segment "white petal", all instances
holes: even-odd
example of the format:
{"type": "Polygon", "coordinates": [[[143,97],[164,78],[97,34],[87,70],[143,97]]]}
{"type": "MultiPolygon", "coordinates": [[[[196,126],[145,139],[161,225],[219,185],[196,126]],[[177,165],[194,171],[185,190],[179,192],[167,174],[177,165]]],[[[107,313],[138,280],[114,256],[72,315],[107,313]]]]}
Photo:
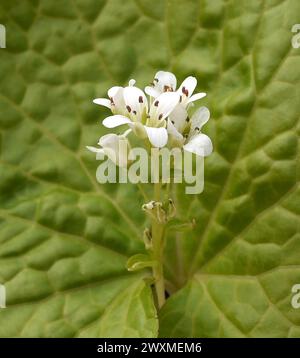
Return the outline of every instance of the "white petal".
{"type": "Polygon", "coordinates": [[[124,88],[124,98],[126,105],[132,106],[133,108],[141,103],[147,104],[147,101],[146,97],[143,91],[137,87],[133,86],[129,86],[124,88]],[[141,101],[140,97],[142,97],[142,101],[144,102],[139,102],[141,101]]]}
{"type": "Polygon", "coordinates": [[[158,128],[144,126],[144,127],[146,131],[150,142],[154,147],[158,147],[159,148],[163,147],[167,144],[168,138],[168,134],[166,129],[162,127],[158,128]]]}
{"type": "Polygon", "coordinates": [[[161,94],[160,91],[159,91],[153,87],[151,86],[146,86],[145,89],[145,93],[154,98],[158,97],[161,94]]]}
{"type": "Polygon", "coordinates": [[[109,99],[103,98],[97,98],[93,100],[93,103],[103,106],[107,107],[107,108],[111,109],[111,103],[109,99]]]}
{"type": "Polygon", "coordinates": [[[112,115],[114,116],[110,116],[104,119],[102,123],[105,127],[110,128],[114,128],[124,124],[130,124],[132,123],[130,119],[124,116],[120,115],[112,115]]]}
{"type": "Polygon", "coordinates": [[[190,139],[188,143],[183,146],[183,149],[190,152],[194,153],[200,156],[207,156],[211,154],[213,149],[213,147],[212,143],[210,139],[207,135],[206,135],[202,133],[196,135],[190,139]]]}
{"type": "Polygon", "coordinates": [[[141,89],[138,88],[133,86],[131,88],[130,86],[124,88],[124,92],[123,93],[126,107],[131,116],[135,110],[137,114],[139,120],[143,112],[148,110],[148,102],[146,97],[144,93],[141,89]]]}
{"type": "Polygon", "coordinates": [[[183,142],[183,136],[176,128],[170,120],[168,118],[167,130],[168,134],[176,141],[181,142],[183,142]]]}
{"type": "Polygon", "coordinates": [[[112,161],[116,164],[120,166],[126,166],[127,164],[127,151],[126,149],[128,145],[128,143],[127,139],[118,135],[110,133],[110,134],[105,135],[99,139],[99,145],[101,145],[102,146],[105,153],[110,159],[112,161]]]}
{"type": "Polygon", "coordinates": [[[130,79],[129,82],[129,86],[134,86],[136,82],[136,80],[134,79],[130,79]]]}
{"type": "Polygon", "coordinates": [[[123,89],[124,88],[119,86],[115,86],[111,88],[110,88],[107,93],[109,98],[113,98],[117,93],[118,91],[123,89]]]}
{"type": "Polygon", "coordinates": [[[183,82],[178,90],[179,93],[181,94],[187,91],[187,97],[190,97],[194,91],[196,87],[197,83],[197,81],[195,77],[189,76],[183,82]]]}
{"type": "Polygon", "coordinates": [[[206,93],[199,93],[192,95],[187,102],[188,103],[190,103],[205,97],[206,95],[206,93]]]}
{"type": "Polygon", "coordinates": [[[160,96],[156,98],[151,106],[150,111],[150,118],[153,119],[157,119],[161,120],[167,117],[174,109],[179,102],[180,97],[178,93],[176,92],[165,92],[160,95],[160,96]]]}
{"type": "Polygon", "coordinates": [[[113,104],[112,108],[115,108],[117,112],[123,112],[125,109],[125,104],[123,94],[124,88],[119,86],[114,86],[108,90],[108,96],[111,100],[112,99],[114,106],[113,104]]]}
{"type": "Polygon", "coordinates": [[[170,113],[169,118],[171,122],[174,122],[174,125],[178,131],[182,133],[186,124],[186,120],[188,116],[188,114],[185,108],[185,107],[180,104],[177,104],[173,111],[170,113]]]}
{"type": "Polygon", "coordinates": [[[102,152],[102,153],[104,152],[102,148],[99,148],[90,146],[86,146],[86,148],[90,151],[95,153],[99,153],[102,152]]]}
{"type": "Polygon", "coordinates": [[[118,135],[113,133],[110,133],[105,135],[100,138],[98,144],[102,146],[103,147],[110,147],[116,143],[119,140],[118,135]]]}
{"type": "Polygon", "coordinates": [[[208,121],[210,117],[210,113],[207,107],[201,107],[192,115],[191,120],[190,136],[191,135],[193,135],[195,131],[199,132],[203,126],[208,121]]]}
{"type": "Polygon", "coordinates": [[[157,87],[161,93],[165,91],[167,88],[171,88],[174,92],[175,91],[177,83],[177,81],[176,77],[173,73],[165,71],[158,71],[155,76],[154,83],[155,87],[157,87]]]}

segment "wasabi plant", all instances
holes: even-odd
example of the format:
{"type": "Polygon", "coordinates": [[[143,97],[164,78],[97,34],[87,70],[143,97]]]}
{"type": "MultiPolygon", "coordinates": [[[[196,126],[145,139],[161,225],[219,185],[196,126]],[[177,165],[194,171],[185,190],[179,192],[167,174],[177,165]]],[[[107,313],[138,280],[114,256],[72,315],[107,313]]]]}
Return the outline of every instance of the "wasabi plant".
{"type": "MultiPolygon", "coordinates": [[[[148,217],[151,223],[151,228],[145,228],[143,239],[147,253],[134,255],[127,262],[128,271],[133,271],[148,267],[152,268],[158,308],[165,303],[165,286],[163,270],[163,260],[164,240],[167,228],[175,222],[176,212],[176,204],[173,200],[171,186],[178,182],[178,174],[187,171],[188,165],[182,162],[187,161],[186,156],[182,159],[179,155],[189,153],[201,158],[210,155],[213,149],[212,143],[209,137],[201,132],[203,125],[209,120],[210,112],[206,107],[195,108],[195,102],[206,96],[206,93],[194,93],[197,83],[196,77],[188,76],[177,89],[177,80],[174,74],[160,70],[155,76],[153,82],[143,90],[135,86],[136,80],[130,80],[127,87],[114,86],[108,90],[108,98],[98,98],[93,100],[95,104],[107,107],[111,110],[112,115],[104,119],[102,124],[109,129],[124,126],[130,127],[121,134],[111,133],[101,137],[98,143],[99,147],[86,146],[89,150],[97,154],[97,159],[103,159],[105,155],[113,165],[118,166],[120,171],[127,170],[132,163],[134,158],[128,154],[128,149],[132,147],[131,138],[136,137],[142,143],[142,147],[149,155],[151,163],[158,169],[158,174],[151,166],[151,183],[153,183],[153,196],[150,201],[143,204],[142,209],[148,217]],[[169,171],[164,177],[161,173],[167,168],[160,162],[159,155],[163,156],[168,150],[174,158],[168,167],[169,171]]],[[[147,182],[149,176],[147,171],[140,182],[147,182]]],[[[144,165],[148,163],[147,156],[144,160],[144,165]]],[[[185,179],[191,176],[184,173],[185,179]]],[[[139,175],[135,175],[135,181],[139,175]]],[[[188,161],[192,165],[193,161],[188,161]]]]}

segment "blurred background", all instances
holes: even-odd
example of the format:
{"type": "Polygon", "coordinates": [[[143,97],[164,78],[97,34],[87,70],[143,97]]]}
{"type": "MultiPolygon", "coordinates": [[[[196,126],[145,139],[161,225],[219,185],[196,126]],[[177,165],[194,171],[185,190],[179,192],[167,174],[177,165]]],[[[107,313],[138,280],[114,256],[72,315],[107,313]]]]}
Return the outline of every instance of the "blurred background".
{"type": "Polygon", "coordinates": [[[0,336],[45,337],[156,336],[157,326],[150,288],[143,279],[147,273],[128,273],[124,266],[129,256],[143,251],[142,233],[146,224],[141,208],[145,198],[133,184],[99,185],[95,176],[98,164],[84,146],[94,145],[107,130],[100,124],[110,111],[91,102],[95,97],[106,97],[107,90],[114,85],[125,85],[133,77],[141,89],[150,83],[158,69],[175,72],[179,83],[188,75],[196,76],[198,83],[197,90],[208,94],[200,105],[208,105],[212,118],[203,129],[213,140],[214,153],[205,160],[205,190],[200,196],[185,195],[181,186],[174,193],[179,215],[183,220],[196,219],[195,229],[168,237],[165,250],[167,288],[171,297],[159,315],[159,335],[169,337],[300,336],[300,313],[290,305],[292,285],[300,282],[299,196],[297,182],[298,126],[300,103],[300,49],[292,47],[292,26],[300,21],[300,3],[296,0],[63,0],[0,0],[0,23],[6,27],[6,48],[0,48],[0,282],[6,286],[8,308],[0,310],[0,336]]]}

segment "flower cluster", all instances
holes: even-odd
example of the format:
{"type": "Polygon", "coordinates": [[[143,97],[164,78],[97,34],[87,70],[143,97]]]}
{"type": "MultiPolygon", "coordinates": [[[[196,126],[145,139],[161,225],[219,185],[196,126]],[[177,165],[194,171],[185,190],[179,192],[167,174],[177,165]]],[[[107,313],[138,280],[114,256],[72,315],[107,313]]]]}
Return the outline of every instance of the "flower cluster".
{"type": "Polygon", "coordinates": [[[170,148],[178,147],[201,156],[208,156],[212,151],[212,143],[209,137],[201,132],[202,127],[209,119],[210,115],[209,110],[205,107],[201,107],[193,113],[190,118],[189,111],[196,101],[206,96],[206,93],[194,93],[197,83],[196,77],[188,76],[177,89],[177,81],[175,75],[169,72],[158,71],[152,83],[143,90],[135,86],[135,80],[130,80],[127,87],[121,87],[117,86],[113,87],[108,90],[108,98],[98,98],[93,101],[96,104],[104,106],[110,109],[113,115],[106,118],[102,122],[105,127],[109,128],[113,128],[127,124],[130,128],[121,135],[112,134],[108,134],[100,138],[99,143],[100,148],[92,147],[88,146],[87,148],[92,151],[97,153],[102,152],[109,156],[113,152],[119,166],[125,161],[118,149],[120,141],[127,140],[127,136],[132,132],[139,137],[144,139],[154,147],[161,148],[166,146],[170,148]]]}

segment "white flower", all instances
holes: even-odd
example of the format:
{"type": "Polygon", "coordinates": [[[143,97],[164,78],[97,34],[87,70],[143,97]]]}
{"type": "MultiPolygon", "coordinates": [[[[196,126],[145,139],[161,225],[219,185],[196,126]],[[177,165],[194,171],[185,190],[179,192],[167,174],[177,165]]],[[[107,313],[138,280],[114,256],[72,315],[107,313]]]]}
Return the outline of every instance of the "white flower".
{"type": "MultiPolygon", "coordinates": [[[[113,115],[108,117],[103,120],[103,125],[108,128],[113,128],[127,124],[135,134],[142,138],[148,138],[152,146],[160,148],[165,146],[169,140],[169,145],[183,147],[183,149],[201,155],[200,152],[205,156],[210,154],[212,150],[212,145],[210,139],[205,135],[201,133],[201,128],[209,118],[209,112],[207,108],[201,107],[192,117],[190,123],[188,117],[187,110],[190,104],[195,101],[206,96],[205,92],[193,94],[197,84],[196,78],[190,76],[185,79],[176,91],[177,81],[175,75],[170,72],[160,71],[156,73],[152,86],[145,87],[145,91],[150,97],[150,105],[145,94],[141,89],[135,87],[135,80],[130,80],[128,87],[122,87],[116,86],[109,89],[108,94],[109,99],[105,98],[97,98],[93,102],[111,109],[113,115]]],[[[117,141],[114,137],[109,137],[111,145],[112,140],[117,141]]],[[[105,149],[103,145],[99,142],[100,145],[105,149]]]]}
{"type": "Polygon", "coordinates": [[[145,92],[150,96],[154,98],[158,97],[161,93],[169,91],[173,92],[176,90],[177,80],[174,74],[170,72],[162,71],[158,71],[156,74],[152,83],[150,86],[145,87],[145,92]]]}
{"type": "Polygon", "coordinates": [[[147,98],[142,90],[134,86],[130,86],[119,89],[114,95],[113,102],[117,96],[118,98],[118,104],[116,108],[118,114],[105,118],[102,124],[108,128],[114,128],[126,124],[135,131],[148,138],[151,144],[155,147],[161,147],[165,146],[168,140],[168,134],[166,128],[166,119],[179,102],[180,96],[175,92],[166,92],[157,97],[149,107],[147,98]],[[121,91],[122,96],[122,100],[119,99],[121,91]]]}
{"type": "MultiPolygon", "coordinates": [[[[123,114],[126,112],[125,109],[125,104],[123,95],[124,87],[119,86],[115,86],[111,88],[110,88],[107,93],[109,99],[105,98],[97,98],[93,100],[93,103],[109,108],[115,114],[123,114]]],[[[136,81],[132,78],[129,82],[129,86],[134,86],[134,85],[136,81]]]]}
{"type": "MultiPolygon", "coordinates": [[[[157,98],[161,93],[166,92],[174,92],[176,89],[177,81],[175,75],[170,72],[160,71],[156,73],[152,85],[145,88],[145,92],[153,98],[157,98]]],[[[193,93],[197,85],[197,81],[195,77],[189,76],[182,83],[177,92],[180,96],[180,104],[186,107],[193,102],[206,96],[206,93],[197,93],[193,95],[193,93]]]]}
{"type": "Polygon", "coordinates": [[[178,90],[178,92],[181,96],[180,103],[185,106],[195,101],[205,97],[207,93],[202,92],[194,94],[193,93],[197,85],[197,80],[195,77],[189,76],[182,83],[178,90]]]}
{"type": "Polygon", "coordinates": [[[174,115],[168,119],[168,125],[167,127],[170,138],[171,145],[181,147],[182,145],[183,150],[188,151],[200,156],[207,156],[211,154],[213,149],[212,143],[209,137],[201,132],[201,129],[205,123],[209,120],[210,114],[208,108],[204,107],[200,107],[193,115],[190,120],[187,113],[187,111],[183,108],[175,111],[175,115],[174,115]]]}
{"type": "Polygon", "coordinates": [[[128,144],[127,135],[131,132],[131,128],[121,135],[111,133],[103,136],[99,140],[98,145],[102,146],[100,148],[89,146],[85,147],[92,152],[99,154],[99,153],[107,155],[110,160],[117,165],[121,167],[126,167],[128,162],[128,148],[129,142],[128,144]]]}

